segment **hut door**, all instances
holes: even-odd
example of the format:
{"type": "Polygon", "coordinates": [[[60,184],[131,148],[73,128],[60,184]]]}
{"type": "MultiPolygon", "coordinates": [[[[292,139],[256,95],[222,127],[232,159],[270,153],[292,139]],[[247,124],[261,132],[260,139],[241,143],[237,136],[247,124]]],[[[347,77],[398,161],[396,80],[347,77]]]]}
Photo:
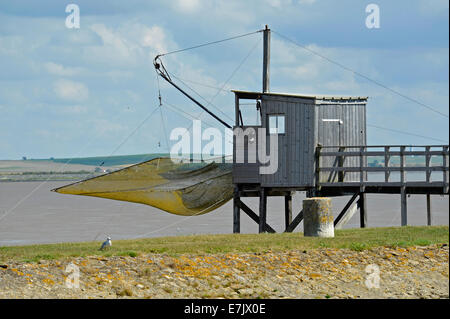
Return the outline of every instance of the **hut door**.
{"type": "MultiPolygon", "coordinates": [[[[326,150],[333,152],[339,150],[339,146],[344,145],[343,136],[344,138],[344,128],[345,124],[343,120],[342,107],[339,105],[329,105],[331,106],[322,107],[319,121],[319,142],[324,146],[336,146],[336,148],[330,148],[326,150]]],[[[325,167],[340,166],[342,165],[339,158],[335,157],[325,157],[321,159],[321,165],[325,167]]],[[[321,182],[337,182],[341,176],[335,172],[333,173],[325,174],[321,174],[321,182]]]]}
{"type": "MultiPolygon", "coordinates": [[[[262,111],[264,128],[266,128],[268,145],[270,136],[276,136],[278,143],[278,167],[276,172],[272,174],[265,174],[261,175],[261,185],[265,187],[305,187],[314,186],[314,171],[315,129],[316,108],[314,104],[314,101],[296,97],[274,96],[262,96],[262,111]]],[[[268,146],[265,150],[269,150],[268,146]]]]}

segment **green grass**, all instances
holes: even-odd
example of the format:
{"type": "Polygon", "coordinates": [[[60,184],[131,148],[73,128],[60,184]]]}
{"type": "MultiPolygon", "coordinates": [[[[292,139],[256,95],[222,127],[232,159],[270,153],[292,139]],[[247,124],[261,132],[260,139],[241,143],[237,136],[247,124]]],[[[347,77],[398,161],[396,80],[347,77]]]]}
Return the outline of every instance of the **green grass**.
{"type": "Polygon", "coordinates": [[[320,248],[345,248],[357,251],[379,246],[403,247],[414,246],[422,246],[445,243],[449,244],[449,226],[424,226],[416,227],[408,226],[404,227],[374,228],[337,230],[334,238],[324,238],[304,237],[302,233],[254,234],[199,235],[154,238],[131,240],[113,240],[113,245],[110,249],[103,251],[98,250],[102,242],[89,242],[0,247],[0,262],[5,262],[9,260],[34,262],[44,259],[48,260],[82,256],[127,256],[134,257],[147,253],[163,253],[171,255],[177,255],[185,253],[197,254],[214,253],[261,252],[292,250],[306,250],[320,248]]]}

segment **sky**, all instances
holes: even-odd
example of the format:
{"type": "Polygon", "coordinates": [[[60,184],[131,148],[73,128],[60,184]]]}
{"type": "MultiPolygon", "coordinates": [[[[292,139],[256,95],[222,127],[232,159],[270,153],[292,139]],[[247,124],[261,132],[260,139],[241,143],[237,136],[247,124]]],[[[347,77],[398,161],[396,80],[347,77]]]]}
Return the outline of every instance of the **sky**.
{"type": "MultiPolygon", "coordinates": [[[[271,39],[270,91],[303,94],[345,96],[367,96],[368,145],[401,144],[409,145],[448,144],[449,128],[449,4],[447,0],[352,1],[312,0],[205,0],[99,1],[89,0],[67,1],[55,0],[25,1],[0,1],[0,159],[86,157],[167,152],[171,130],[177,127],[191,128],[193,118],[202,119],[202,128],[222,126],[155,74],[153,59],[156,55],[260,30],[267,24],[272,31],[271,39]],[[80,9],[80,28],[68,28],[66,6],[73,3],[80,9]],[[379,7],[379,28],[368,28],[366,6],[372,3],[379,7]],[[163,103],[159,107],[159,93],[163,103]]],[[[234,117],[234,96],[230,89],[260,91],[262,86],[262,33],[256,33],[249,36],[164,56],[162,60],[175,81],[231,125],[234,117]]],[[[243,116],[249,120],[256,117],[256,110],[251,109],[243,116]]]]}

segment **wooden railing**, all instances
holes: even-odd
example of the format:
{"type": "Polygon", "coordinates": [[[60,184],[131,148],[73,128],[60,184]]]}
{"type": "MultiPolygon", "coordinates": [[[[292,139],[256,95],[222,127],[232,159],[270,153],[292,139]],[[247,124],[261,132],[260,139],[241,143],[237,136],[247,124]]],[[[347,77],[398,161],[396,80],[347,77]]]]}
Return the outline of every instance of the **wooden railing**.
{"type": "Polygon", "coordinates": [[[444,193],[448,193],[449,179],[448,180],[449,164],[448,160],[449,154],[449,145],[418,146],[402,145],[388,145],[379,146],[375,145],[373,146],[318,146],[316,149],[316,187],[327,186],[355,186],[359,185],[363,190],[367,186],[389,186],[412,187],[416,186],[423,187],[431,186],[444,187],[444,193]],[[418,181],[407,181],[407,172],[421,172],[425,173],[424,178],[418,181]],[[376,172],[380,172],[384,173],[384,180],[378,181],[372,181],[368,178],[368,174],[376,172]],[[377,166],[367,166],[369,157],[376,157],[380,160],[377,166]],[[442,178],[438,181],[432,180],[432,172],[442,172],[442,178]],[[417,156],[423,157],[423,161],[415,161],[414,165],[408,164],[408,159],[412,158],[417,156]],[[393,172],[399,172],[400,176],[398,182],[392,179],[393,172]],[[397,162],[392,161],[394,157],[400,157],[397,162]],[[432,157],[439,157],[438,161],[432,161],[432,157]]]}

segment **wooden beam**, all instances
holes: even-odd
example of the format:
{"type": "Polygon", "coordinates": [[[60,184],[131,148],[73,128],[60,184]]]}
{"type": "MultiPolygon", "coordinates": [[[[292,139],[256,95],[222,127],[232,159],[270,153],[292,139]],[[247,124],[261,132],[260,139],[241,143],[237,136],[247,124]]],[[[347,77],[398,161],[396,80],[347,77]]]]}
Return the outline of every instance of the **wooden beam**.
{"type": "MultiPolygon", "coordinates": [[[[257,223],[259,224],[260,223],[260,219],[258,215],[251,210],[244,202],[240,201],[239,204],[241,209],[253,220],[257,223]]],[[[264,227],[265,231],[270,233],[274,233],[276,232],[271,226],[266,223],[264,227]]]]}
{"type": "Polygon", "coordinates": [[[303,219],[303,209],[294,219],[286,229],[285,232],[290,232],[294,231],[294,230],[299,224],[303,219]]]}
{"type": "Polygon", "coordinates": [[[348,210],[351,206],[357,197],[358,197],[359,193],[355,193],[344,207],[341,212],[337,217],[334,222],[334,225],[335,227],[339,225],[341,228],[348,220],[346,214],[348,210]],[[340,225],[339,222],[345,217],[346,217],[340,225]],[[344,221],[346,219],[347,219],[345,222],[344,221]]]}
{"type": "Polygon", "coordinates": [[[291,195],[287,195],[286,197],[285,195],[285,225],[286,229],[291,224],[292,220],[292,197],[291,195]]]}

